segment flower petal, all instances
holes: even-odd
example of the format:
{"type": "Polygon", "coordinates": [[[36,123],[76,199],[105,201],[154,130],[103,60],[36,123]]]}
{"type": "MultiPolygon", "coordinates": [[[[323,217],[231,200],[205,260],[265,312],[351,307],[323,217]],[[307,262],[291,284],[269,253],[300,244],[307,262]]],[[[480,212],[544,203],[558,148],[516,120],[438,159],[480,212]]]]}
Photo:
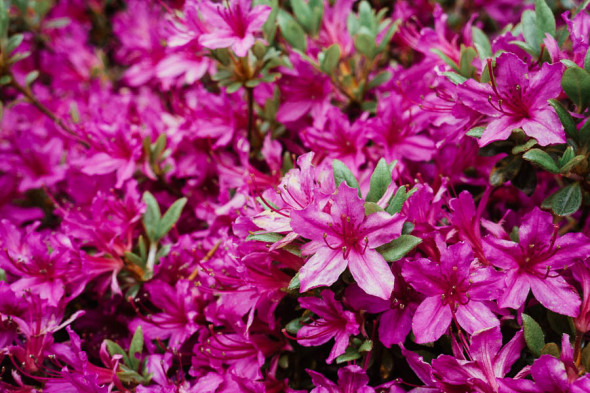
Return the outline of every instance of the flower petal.
{"type": "Polygon", "coordinates": [[[413,318],[412,327],[417,343],[422,344],[435,341],[443,335],[448,328],[452,319],[452,315],[450,307],[441,303],[440,296],[434,296],[426,299],[419,305],[413,318]]]}

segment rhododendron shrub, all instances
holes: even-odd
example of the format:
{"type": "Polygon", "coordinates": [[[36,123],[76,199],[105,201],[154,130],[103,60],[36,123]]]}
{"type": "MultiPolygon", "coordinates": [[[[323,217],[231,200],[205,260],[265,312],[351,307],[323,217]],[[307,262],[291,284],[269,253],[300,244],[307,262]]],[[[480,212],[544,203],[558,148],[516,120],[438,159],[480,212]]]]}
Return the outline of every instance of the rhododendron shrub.
{"type": "Polygon", "coordinates": [[[0,392],[107,393],[109,392],[166,393],[306,392],[321,393],[479,392],[484,393],[590,392],[590,17],[588,1],[530,1],[175,0],[0,0],[0,392]]]}

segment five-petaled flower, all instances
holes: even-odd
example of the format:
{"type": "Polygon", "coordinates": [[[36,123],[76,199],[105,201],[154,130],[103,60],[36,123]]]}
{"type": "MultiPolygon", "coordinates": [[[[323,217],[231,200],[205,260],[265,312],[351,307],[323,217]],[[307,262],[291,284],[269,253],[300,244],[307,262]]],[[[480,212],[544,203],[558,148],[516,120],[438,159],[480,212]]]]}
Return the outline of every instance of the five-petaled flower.
{"type": "Polygon", "coordinates": [[[363,202],[358,196],[358,191],[342,182],[334,196],[329,212],[324,211],[313,205],[301,211],[291,211],[291,226],[296,233],[311,240],[302,250],[304,254],[313,255],[299,271],[299,277],[302,291],[321,286],[329,286],[335,282],[347,266],[360,287],[368,294],[388,300],[394,287],[394,277],[386,261],[375,249],[399,236],[405,219],[398,215],[391,215],[385,212],[377,212],[366,216],[363,202]]]}

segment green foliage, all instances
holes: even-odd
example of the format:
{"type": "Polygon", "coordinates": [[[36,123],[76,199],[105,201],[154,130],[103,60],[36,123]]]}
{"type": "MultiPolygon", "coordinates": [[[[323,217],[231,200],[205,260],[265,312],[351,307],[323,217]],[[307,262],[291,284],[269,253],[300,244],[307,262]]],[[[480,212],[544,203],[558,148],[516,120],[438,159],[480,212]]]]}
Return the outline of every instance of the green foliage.
{"type": "Polygon", "coordinates": [[[386,244],[381,246],[377,249],[381,254],[385,260],[391,262],[399,260],[415,248],[415,247],[422,242],[422,239],[411,235],[401,235],[401,236],[386,244]]]}
{"type": "Polygon", "coordinates": [[[536,357],[540,356],[542,350],[545,345],[545,341],[544,334],[540,326],[533,318],[526,314],[522,314],[523,325],[524,335],[527,347],[536,357]]]}
{"type": "Polygon", "coordinates": [[[143,200],[146,205],[146,210],[143,216],[143,223],[148,237],[151,242],[157,242],[167,234],[179,218],[183,208],[188,200],[184,197],[174,202],[166,212],[162,218],[158,203],[152,194],[147,190],[143,195],[143,200]]]}
{"type": "Polygon", "coordinates": [[[340,186],[341,182],[345,182],[349,187],[358,189],[359,198],[361,195],[360,187],[354,175],[346,165],[341,160],[334,159],[332,166],[333,168],[333,175],[335,182],[336,187],[340,186]]]}

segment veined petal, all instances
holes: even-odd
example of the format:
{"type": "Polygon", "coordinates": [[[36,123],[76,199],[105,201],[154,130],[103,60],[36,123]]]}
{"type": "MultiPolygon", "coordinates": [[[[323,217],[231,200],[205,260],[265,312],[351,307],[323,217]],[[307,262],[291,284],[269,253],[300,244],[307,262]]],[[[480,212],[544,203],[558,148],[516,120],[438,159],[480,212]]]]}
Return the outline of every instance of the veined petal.
{"type": "Polygon", "coordinates": [[[494,362],[494,372],[496,376],[503,376],[509,371],[511,367],[520,357],[521,352],[524,348],[526,344],[523,331],[521,330],[515,334],[513,338],[503,347],[497,355],[494,362]]]}
{"type": "Polygon", "coordinates": [[[365,237],[366,236],[369,240],[368,247],[375,248],[384,244],[398,237],[401,233],[405,218],[398,214],[392,216],[388,213],[384,212],[376,212],[368,216],[360,229],[365,237]]]}
{"type": "Polygon", "coordinates": [[[506,281],[506,289],[505,291],[498,300],[498,304],[502,309],[507,307],[515,309],[519,308],[525,301],[530,289],[529,276],[524,274],[520,274],[515,270],[507,272],[506,281]]]}
{"type": "Polygon", "coordinates": [[[497,318],[483,303],[471,300],[466,305],[460,305],[456,311],[456,316],[459,323],[468,333],[472,334],[476,331],[495,326],[499,326],[499,321],[497,318]]]}
{"type": "Polygon", "coordinates": [[[450,307],[441,303],[440,296],[434,296],[426,299],[419,305],[413,318],[412,327],[417,343],[421,344],[435,341],[443,335],[448,328],[452,319],[452,315],[450,307]]]}
{"type": "Polygon", "coordinates": [[[536,139],[537,139],[539,145],[544,146],[551,144],[565,143],[565,132],[562,124],[553,109],[552,110],[547,103],[547,108],[541,111],[535,112],[531,115],[533,117],[528,121],[522,122],[521,127],[527,135],[536,139]]]}
{"type": "Polygon", "coordinates": [[[402,276],[416,290],[428,296],[440,295],[446,291],[440,286],[443,284],[440,279],[441,272],[439,267],[435,264],[427,259],[422,258],[414,261],[409,261],[403,265],[402,276]]]}
{"type": "Polygon", "coordinates": [[[530,276],[529,280],[531,288],[536,299],[546,308],[559,314],[575,317],[579,315],[580,309],[581,301],[577,293],[572,286],[567,283],[564,278],[560,276],[556,277],[548,277],[544,279],[534,276],[530,276]]]}
{"type": "Polygon", "coordinates": [[[301,291],[303,292],[316,287],[323,286],[329,286],[335,282],[346,268],[347,263],[344,258],[341,250],[333,250],[327,247],[322,247],[317,251],[315,255],[311,257],[299,271],[299,277],[301,285],[301,291]]]}
{"type": "Polygon", "coordinates": [[[376,251],[372,249],[367,249],[364,253],[360,253],[355,250],[351,251],[348,258],[348,267],[353,277],[358,284],[360,288],[364,290],[367,294],[388,300],[394,287],[394,277],[389,266],[382,256],[376,251]]]}
{"type": "Polygon", "coordinates": [[[291,221],[291,226],[294,232],[308,239],[324,243],[323,233],[326,233],[333,236],[333,232],[329,225],[332,223],[332,219],[329,214],[320,211],[314,206],[310,206],[303,210],[293,210],[290,215],[291,221]]]}
{"type": "Polygon", "coordinates": [[[479,146],[484,146],[492,142],[501,140],[505,140],[512,134],[512,130],[519,127],[519,121],[518,119],[508,115],[504,115],[491,121],[487,126],[481,138],[478,140],[479,146]]]}
{"type": "Polygon", "coordinates": [[[394,344],[404,342],[406,337],[410,331],[412,320],[411,310],[408,308],[402,309],[396,308],[383,313],[380,319],[379,326],[379,339],[385,346],[390,347],[394,344]]]}
{"type": "Polygon", "coordinates": [[[559,360],[550,355],[544,354],[531,366],[531,374],[537,385],[542,386],[545,392],[565,392],[569,391],[568,386],[569,385],[564,364],[559,360]]]}

